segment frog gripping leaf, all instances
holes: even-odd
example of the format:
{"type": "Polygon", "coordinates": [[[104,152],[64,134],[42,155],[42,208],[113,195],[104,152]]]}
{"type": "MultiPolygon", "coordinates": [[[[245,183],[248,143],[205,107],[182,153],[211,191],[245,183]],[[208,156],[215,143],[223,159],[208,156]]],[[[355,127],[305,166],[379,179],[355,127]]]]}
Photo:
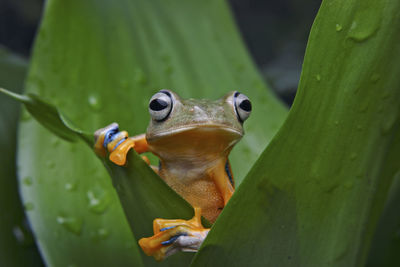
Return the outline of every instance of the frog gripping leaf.
{"type": "Polygon", "coordinates": [[[173,189],[194,207],[195,213],[194,217],[189,220],[174,219],[155,219],[153,223],[154,236],[147,238],[143,238],[138,242],[144,252],[158,260],[162,260],[178,251],[186,251],[193,252],[197,251],[210,230],[202,226],[201,215],[213,223],[234,193],[234,182],[228,158],[229,154],[233,147],[244,135],[243,122],[249,117],[252,108],[250,100],[244,94],[234,91],[215,101],[209,100],[182,99],[175,93],[169,90],[161,90],[152,97],[149,103],[150,123],[145,134],[129,137],[127,131],[119,131],[118,124],[114,123],[96,131],[94,149],[98,155],[104,157],[108,154],[111,161],[118,165],[125,165],[128,151],[132,148],[138,153],[151,152],[161,160],[158,167],[152,166],[153,170],[173,189]]]}

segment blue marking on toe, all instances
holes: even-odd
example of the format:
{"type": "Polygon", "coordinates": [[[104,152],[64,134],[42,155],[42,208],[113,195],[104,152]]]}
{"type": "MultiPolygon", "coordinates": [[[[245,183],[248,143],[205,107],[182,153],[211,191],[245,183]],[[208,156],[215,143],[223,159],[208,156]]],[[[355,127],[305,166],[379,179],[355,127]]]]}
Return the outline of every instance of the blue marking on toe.
{"type": "Polygon", "coordinates": [[[120,144],[126,140],[126,138],[124,138],[120,140],[114,147],[112,151],[114,151],[120,144]]]}
{"type": "Polygon", "coordinates": [[[173,243],[175,241],[181,236],[186,236],[186,234],[180,234],[176,235],[170,238],[169,240],[161,242],[162,245],[169,245],[173,243]]]}
{"type": "Polygon", "coordinates": [[[161,228],[160,231],[165,231],[169,229],[175,228],[177,226],[171,226],[169,227],[161,228]]]}
{"type": "Polygon", "coordinates": [[[113,128],[107,131],[104,138],[103,147],[106,148],[107,148],[108,143],[112,142],[115,139],[116,135],[119,131],[118,127],[114,128],[113,128]]]}

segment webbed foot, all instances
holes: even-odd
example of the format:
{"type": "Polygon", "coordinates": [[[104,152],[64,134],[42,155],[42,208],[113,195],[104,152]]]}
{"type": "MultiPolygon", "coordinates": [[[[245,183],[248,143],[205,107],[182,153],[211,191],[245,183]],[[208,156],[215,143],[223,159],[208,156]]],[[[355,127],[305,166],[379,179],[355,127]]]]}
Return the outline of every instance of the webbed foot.
{"type": "MultiPolygon", "coordinates": [[[[127,154],[132,147],[139,153],[146,152],[148,148],[146,140],[144,134],[134,137],[128,137],[128,133],[125,131],[119,131],[119,127],[117,123],[113,123],[100,129],[95,132],[95,145],[94,147],[96,154],[104,158],[109,151],[109,159],[116,164],[121,166],[126,164],[126,158],[127,154]]],[[[143,159],[148,162],[147,158],[143,159]]]]}
{"type": "Polygon", "coordinates": [[[145,253],[146,255],[154,257],[158,262],[179,251],[190,252],[196,252],[200,247],[207,235],[210,229],[204,228],[201,223],[201,208],[195,208],[195,216],[190,220],[184,220],[178,219],[174,220],[160,219],[155,219],[153,223],[154,236],[147,238],[143,238],[139,240],[139,244],[145,253]]]}

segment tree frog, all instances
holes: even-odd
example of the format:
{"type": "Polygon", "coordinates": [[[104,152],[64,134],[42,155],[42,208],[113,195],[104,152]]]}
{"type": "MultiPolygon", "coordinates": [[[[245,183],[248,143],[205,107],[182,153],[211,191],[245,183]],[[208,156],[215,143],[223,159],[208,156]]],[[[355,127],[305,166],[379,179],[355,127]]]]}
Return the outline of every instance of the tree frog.
{"type": "Polygon", "coordinates": [[[215,101],[210,100],[182,99],[175,93],[169,90],[161,90],[152,97],[149,102],[150,123],[145,134],[129,137],[127,131],[119,131],[118,124],[114,123],[104,128],[97,130],[95,134],[96,141],[95,148],[97,154],[104,156],[109,152],[109,159],[114,163],[123,166],[126,162],[126,156],[130,148],[134,148],[138,153],[151,152],[160,159],[159,167],[152,167],[166,183],[194,207],[195,215],[191,220],[175,220],[157,219],[153,221],[154,236],[140,239],[139,244],[145,253],[152,256],[158,261],[178,251],[197,251],[210,229],[203,227],[201,223],[201,215],[213,223],[229,200],[234,192],[234,182],[228,156],[232,148],[244,135],[243,122],[249,117],[252,107],[250,100],[244,94],[234,91],[215,101]]]}

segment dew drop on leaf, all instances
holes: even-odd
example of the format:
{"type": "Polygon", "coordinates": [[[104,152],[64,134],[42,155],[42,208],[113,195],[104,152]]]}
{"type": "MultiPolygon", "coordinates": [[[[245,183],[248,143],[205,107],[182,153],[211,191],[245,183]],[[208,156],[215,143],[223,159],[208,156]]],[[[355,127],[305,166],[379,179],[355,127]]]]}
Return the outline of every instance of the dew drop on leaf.
{"type": "Polygon", "coordinates": [[[102,106],[101,107],[101,102],[98,96],[94,94],[90,94],[88,97],[88,103],[91,108],[95,111],[99,111],[100,110],[102,106]]]}
{"type": "Polygon", "coordinates": [[[29,112],[25,109],[23,109],[21,116],[21,121],[25,122],[30,120],[32,117],[29,112]]]}
{"type": "Polygon", "coordinates": [[[377,83],[379,81],[380,77],[380,75],[376,73],[375,73],[371,75],[370,80],[372,83],[377,83]]]}
{"type": "Polygon", "coordinates": [[[145,85],[147,83],[147,79],[145,74],[143,70],[141,69],[137,69],[135,72],[134,78],[135,82],[139,85],[145,85]]]}
{"type": "Polygon", "coordinates": [[[105,239],[109,236],[109,232],[108,230],[104,228],[100,228],[99,230],[98,228],[97,234],[101,239],[105,239]]]}
{"type": "Polygon", "coordinates": [[[364,6],[365,7],[360,6],[355,15],[354,19],[350,27],[348,34],[348,38],[356,42],[361,42],[365,41],[374,35],[378,30],[381,24],[381,16],[379,11],[382,9],[382,4],[377,3],[380,1],[377,1],[375,8],[364,6]]]}
{"type": "Polygon", "coordinates": [[[66,230],[76,235],[80,235],[81,233],[83,221],[80,219],[76,217],[72,216],[69,217],[65,216],[58,216],[56,219],[58,224],[62,225],[66,230]]]}
{"type": "Polygon", "coordinates": [[[33,182],[32,177],[28,176],[22,179],[22,183],[27,186],[33,185],[32,184],[33,182]]]}
{"type": "Polygon", "coordinates": [[[55,167],[55,162],[49,160],[49,161],[46,162],[46,164],[47,168],[52,169],[55,167]]]}
{"type": "Polygon", "coordinates": [[[382,135],[386,135],[387,134],[391,131],[395,124],[398,118],[397,113],[398,112],[390,112],[387,117],[383,120],[382,119],[381,127],[381,131],[382,135]]]}
{"type": "Polygon", "coordinates": [[[54,147],[58,146],[60,143],[60,139],[58,137],[54,137],[51,141],[51,145],[54,147]]]}
{"type": "Polygon", "coordinates": [[[14,226],[12,230],[13,232],[13,234],[19,244],[24,244],[26,240],[26,237],[24,231],[21,227],[22,226],[17,225],[15,226],[14,226]]]}
{"type": "Polygon", "coordinates": [[[335,27],[337,32],[339,32],[343,29],[342,25],[338,24],[337,23],[335,27]]]}
{"type": "Polygon", "coordinates": [[[64,187],[67,191],[75,191],[77,187],[76,183],[66,183],[64,187]]]}
{"type": "Polygon", "coordinates": [[[353,186],[353,182],[352,181],[348,181],[344,183],[344,187],[347,189],[351,189],[353,186]]]}
{"type": "Polygon", "coordinates": [[[98,214],[102,214],[106,209],[108,206],[110,201],[110,197],[108,192],[98,185],[87,191],[87,197],[89,202],[88,205],[89,210],[93,212],[98,214]]]}
{"type": "Polygon", "coordinates": [[[27,211],[32,211],[34,208],[34,204],[31,202],[26,202],[24,205],[24,209],[27,211]]]}

